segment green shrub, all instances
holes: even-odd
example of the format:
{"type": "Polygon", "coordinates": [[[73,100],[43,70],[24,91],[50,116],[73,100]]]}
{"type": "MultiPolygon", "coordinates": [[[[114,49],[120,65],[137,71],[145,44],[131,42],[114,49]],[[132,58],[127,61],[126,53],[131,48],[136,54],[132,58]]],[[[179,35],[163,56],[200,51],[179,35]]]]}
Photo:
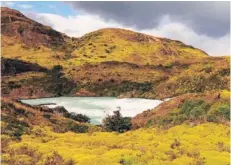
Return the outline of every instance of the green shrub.
{"type": "Polygon", "coordinates": [[[171,124],[174,120],[175,116],[168,115],[168,116],[163,117],[165,118],[160,119],[159,124],[165,126],[171,124]]]}
{"type": "Polygon", "coordinates": [[[191,118],[196,118],[207,113],[209,108],[209,105],[202,100],[189,100],[188,102],[188,100],[184,102],[180,109],[180,113],[185,115],[191,118]]]}
{"type": "Polygon", "coordinates": [[[219,114],[225,118],[225,119],[230,120],[230,105],[226,104],[222,105],[221,105],[218,110],[219,114]]]}
{"type": "Polygon", "coordinates": [[[173,121],[174,125],[180,124],[187,120],[187,116],[184,114],[180,114],[176,115],[173,121]]]}
{"type": "Polygon", "coordinates": [[[69,122],[71,123],[68,123],[68,130],[78,133],[84,133],[88,132],[88,126],[84,125],[80,125],[73,122],[69,122]]]}
{"type": "Polygon", "coordinates": [[[218,102],[214,104],[210,109],[208,113],[208,115],[207,120],[210,121],[218,121],[219,119],[223,120],[222,119],[230,120],[230,105],[228,103],[222,102],[218,102]]]}
{"type": "Polygon", "coordinates": [[[65,116],[65,115],[69,113],[63,106],[58,106],[52,109],[54,112],[61,113],[65,116]]]}
{"type": "Polygon", "coordinates": [[[90,123],[90,118],[87,116],[82,114],[78,114],[74,112],[70,112],[72,113],[67,113],[66,112],[65,117],[70,118],[76,121],[86,123],[90,123]]]}
{"type": "Polygon", "coordinates": [[[6,126],[2,127],[1,128],[1,132],[2,134],[6,134],[17,139],[20,139],[22,134],[27,133],[29,129],[29,125],[26,123],[22,121],[17,120],[15,117],[16,116],[12,116],[8,115],[6,116],[2,114],[1,119],[1,121],[6,123],[6,126]]]}
{"type": "Polygon", "coordinates": [[[146,127],[150,127],[152,123],[152,120],[151,119],[146,122],[146,127]]]}
{"type": "Polygon", "coordinates": [[[129,117],[123,117],[120,112],[121,111],[115,111],[112,113],[114,113],[113,115],[109,115],[104,119],[103,120],[103,126],[106,131],[116,131],[121,133],[127,131],[131,129],[131,118],[129,117]]]}

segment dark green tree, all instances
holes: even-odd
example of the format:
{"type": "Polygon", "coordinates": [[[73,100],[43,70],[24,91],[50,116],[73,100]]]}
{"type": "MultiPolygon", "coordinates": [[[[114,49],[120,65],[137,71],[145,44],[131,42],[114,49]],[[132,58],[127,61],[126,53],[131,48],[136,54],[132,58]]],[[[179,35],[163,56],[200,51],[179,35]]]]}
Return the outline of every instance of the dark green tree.
{"type": "Polygon", "coordinates": [[[105,118],[103,120],[103,128],[107,131],[112,132],[110,131],[114,131],[122,133],[127,131],[131,129],[131,118],[129,117],[123,117],[120,112],[119,110],[113,112],[113,115],[109,115],[105,118]]]}

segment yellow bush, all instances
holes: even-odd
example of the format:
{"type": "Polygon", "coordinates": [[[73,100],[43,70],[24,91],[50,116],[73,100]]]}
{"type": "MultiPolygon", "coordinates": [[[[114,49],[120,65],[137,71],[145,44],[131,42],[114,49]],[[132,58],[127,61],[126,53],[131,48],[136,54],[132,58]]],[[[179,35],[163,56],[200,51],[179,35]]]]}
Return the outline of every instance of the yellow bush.
{"type": "Polygon", "coordinates": [[[222,90],[221,93],[221,98],[225,100],[230,100],[230,91],[226,90],[222,90]]]}
{"type": "MultiPolygon", "coordinates": [[[[166,131],[161,130],[157,130],[153,128],[141,129],[127,132],[123,134],[104,132],[95,132],[91,134],[76,134],[71,132],[63,133],[55,133],[47,128],[43,128],[44,131],[43,136],[27,135],[22,135],[22,141],[18,142],[12,142],[9,146],[9,150],[14,150],[13,158],[17,157],[22,154],[22,148],[26,146],[31,150],[36,150],[35,154],[41,153],[42,155],[40,163],[42,165],[45,159],[55,151],[66,161],[71,160],[78,164],[91,165],[112,164],[117,165],[121,164],[130,165],[153,165],[151,164],[162,165],[166,164],[171,165],[192,165],[196,162],[205,164],[206,165],[226,165],[230,162],[229,157],[229,147],[230,145],[229,130],[228,126],[209,123],[192,127],[188,125],[182,125],[174,127],[166,131]],[[42,141],[47,136],[47,141],[42,141]]],[[[30,161],[25,156],[23,159],[30,161]]],[[[33,131],[40,129],[37,128],[33,131]]]]}

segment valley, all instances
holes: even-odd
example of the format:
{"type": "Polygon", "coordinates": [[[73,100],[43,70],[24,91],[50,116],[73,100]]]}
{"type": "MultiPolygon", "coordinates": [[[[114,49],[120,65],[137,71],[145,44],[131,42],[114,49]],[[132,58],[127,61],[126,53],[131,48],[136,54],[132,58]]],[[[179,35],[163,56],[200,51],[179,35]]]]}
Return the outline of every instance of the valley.
{"type": "Polygon", "coordinates": [[[9,165],[99,165],[198,165],[228,165],[230,161],[230,66],[230,56],[212,57],[202,50],[186,44],[180,41],[157,37],[124,29],[114,28],[101,29],[88,33],[81,37],[70,37],[49,27],[28,18],[19,11],[5,7],[1,7],[1,99],[1,125],[2,165],[9,165]],[[37,104],[33,104],[33,99],[39,100],[37,104]],[[121,106],[123,110],[116,111],[121,106]],[[48,100],[44,102],[40,100],[48,100]]]}

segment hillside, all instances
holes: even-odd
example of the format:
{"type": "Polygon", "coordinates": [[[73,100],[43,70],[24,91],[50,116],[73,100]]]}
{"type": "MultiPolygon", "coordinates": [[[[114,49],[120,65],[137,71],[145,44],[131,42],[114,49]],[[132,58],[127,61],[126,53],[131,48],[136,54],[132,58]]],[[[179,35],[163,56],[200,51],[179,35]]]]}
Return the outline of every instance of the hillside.
{"type": "Polygon", "coordinates": [[[28,18],[18,11],[7,8],[1,8],[1,21],[3,48],[3,53],[6,58],[16,58],[30,62],[37,63],[42,66],[50,67],[52,64],[42,61],[45,55],[47,59],[51,59],[54,65],[58,63],[65,66],[74,67],[88,63],[97,63],[107,61],[114,61],[134,63],[144,65],[146,64],[155,65],[184,60],[191,58],[198,59],[196,58],[207,57],[206,53],[200,50],[184,44],[181,42],[163,38],[159,38],[127,30],[114,28],[108,29],[102,29],[85,35],[79,39],[67,37],[66,35],[58,32],[49,27],[36,22],[28,18]]]}
{"type": "Polygon", "coordinates": [[[1,8],[2,32],[2,57],[8,59],[17,60],[22,63],[35,64],[42,68],[49,70],[58,65],[62,66],[62,77],[64,81],[59,81],[60,91],[53,90],[51,86],[58,86],[49,74],[32,69],[26,69],[27,72],[15,71],[15,62],[9,65],[14,67],[9,69],[9,73],[16,73],[16,75],[10,75],[6,72],[3,77],[3,86],[2,95],[17,98],[17,93],[22,92],[21,98],[32,98],[64,95],[75,96],[89,95],[94,96],[140,97],[149,98],[164,98],[171,97],[186,93],[197,93],[215,89],[218,90],[229,89],[229,84],[230,80],[229,76],[230,70],[229,65],[230,57],[210,57],[203,51],[178,41],[162,38],[155,37],[144,34],[122,29],[111,28],[98,30],[87,34],[80,38],[71,38],[48,27],[34,21],[28,18],[18,11],[7,8],[1,8]],[[70,84],[71,89],[62,89],[67,83],[70,84]],[[47,82],[47,87],[43,87],[44,82],[47,82]],[[34,79],[39,81],[33,81],[34,79]]]}
{"type": "Polygon", "coordinates": [[[199,58],[208,56],[206,53],[200,50],[184,44],[181,42],[163,38],[159,38],[127,30],[121,29],[111,28],[103,29],[89,33],[84,36],[80,38],[78,46],[73,52],[73,56],[83,62],[92,63],[102,62],[107,61],[111,61],[126,62],[143,65],[149,64],[150,65],[156,65],[171,62],[173,63],[177,61],[185,60],[190,57],[191,58],[199,58]]]}
{"type": "Polygon", "coordinates": [[[164,102],[155,108],[154,109],[145,111],[137,115],[132,119],[132,123],[133,129],[141,128],[146,127],[158,127],[166,129],[171,127],[185,123],[192,125],[197,125],[209,122],[221,123],[229,126],[230,122],[230,92],[226,90],[222,91],[213,91],[197,94],[184,94],[173,98],[173,99],[164,102]]]}
{"type": "Polygon", "coordinates": [[[42,128],[46,127],[50,127],[54,132],[62,133],[70,131],[81,133],[90,131],[92,129],[101,130],[97,127],[86,123],[82,123],[75,121],[70,118],[65,117],[66,110],[63,110],[62,107],[59,107],[52,109],[42,106],[31,106],[9,98],[1,97],[1,122],[2,134],[9,136],[12,138],[20,139],[21,135],[25,134],[29,134],[32,129],[38,125],[42,128]]]}

